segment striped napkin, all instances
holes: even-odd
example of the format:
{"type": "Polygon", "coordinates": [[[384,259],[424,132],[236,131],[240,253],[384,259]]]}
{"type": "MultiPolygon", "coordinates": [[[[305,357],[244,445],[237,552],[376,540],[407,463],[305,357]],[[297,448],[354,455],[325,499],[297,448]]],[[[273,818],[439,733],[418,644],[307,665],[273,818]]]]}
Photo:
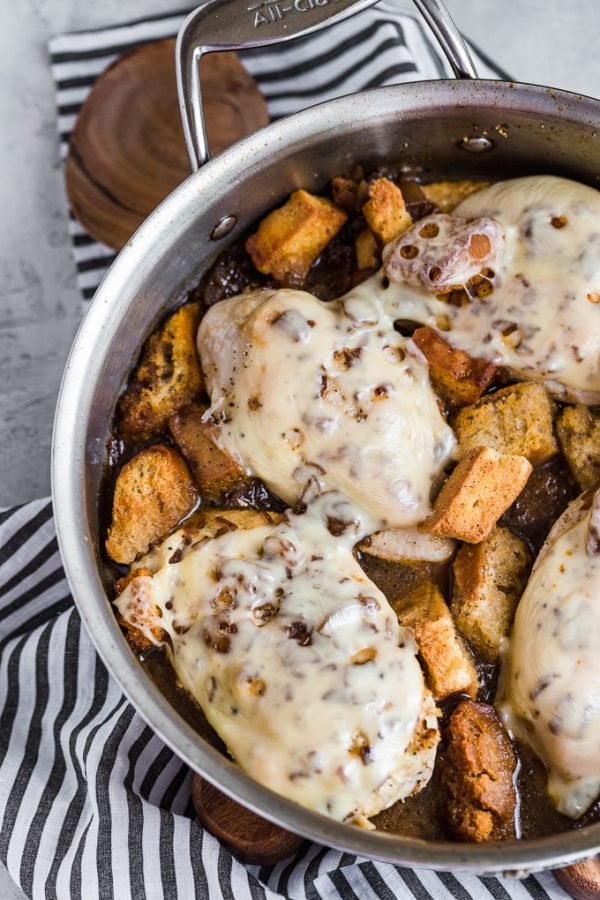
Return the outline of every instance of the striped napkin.
{"type": "MultiPolygon", "coordinates": [[[[450,76],[450,71],[420,18],[398,12],[398,0],[384,0],[376,6],[316,35],[266,50],[246,51],[239,56],[257,82],[266,100],[271,119],[280,118],[325,100],[373,87],[450,76]]],[[[181,13],[97,31],[79,32],[57,36],[49,42],[52,73],[56,84],[61,159],[66,158],[70,136],[78,113],[97,77],[124,52],[142,43],[175,36],[185,16],[181,13]]],[[[115,251],[93,239],[71,214],[69,226],[80,290],[85,301],[90,300],[103,276],[115,257],[115,251]]],[[[478,50],[471,47],[480,77],[511,79],[478,50]]]]}
{"type": "Polygon", "coordinates": [[[132,708],[99,659],[73,605],[59,558],[50,501],[42,500],[0,513],[0,832],[0,858],[28,897],[64,900],[232,900],[286,898],[293,900],[451,900],[511,900],[568,900],[550,873],[542,873],[522,881],[410,869],[375,862],[306,842],[293,857],[273,867],[244,867],[198,824],[190,800],[191,776],[188,768],[162,743],[132,708]]]}
{"type": "MultiPolygon", "coordinates": [[[[45,499],[0,513],[0,859],[28,897],[62,900],[159,900],[289,898],[296,900],[368,900],[470,898],[561,900],[568,898],[548,872],[521,881],[409,869],[375,862],[306,842],[295,855],[279,865],[264,867],[243,866],[197,823],[190,799],[191,773],[138,716],[101,663],[74,607],[58,553],[50,500],[45,499]]],[[[439,77],[447,71],[421,23],[411,15],[399,15],[393,0],[386,1],[321,35],[269,51],[246,53],[242,58],[266,96],[272,118],[285,115],[324,99],[375,85],[439,77]]],[[[119,55],[139,43],[175,35],[184,13],[108,29],[60,36],[50,42],[52,69],[57,88],[61,147],[64,159],[74,120],[96,77],[119,55]]],[[[71,236],[82,296],[89,301],[115,253],[94,240],[71,218],[71,236]]],[[[481,75],[505,76],[475,51],[481,75]]]]}

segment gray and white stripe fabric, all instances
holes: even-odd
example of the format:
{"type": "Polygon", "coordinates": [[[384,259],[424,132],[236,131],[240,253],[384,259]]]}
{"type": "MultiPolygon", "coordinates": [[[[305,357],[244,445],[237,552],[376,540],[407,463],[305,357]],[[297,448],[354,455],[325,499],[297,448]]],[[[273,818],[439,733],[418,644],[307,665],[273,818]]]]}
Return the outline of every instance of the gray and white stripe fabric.
{"type": "Polygon", "coordinates": [[[286,897],[295,900],[392,900],[396,898],[476,900],[565,900],[566,896],[549,872],[529,877],[522,881],[410,869],[372,862],[306,842],[293,857],[273,867],[243,867],[196,821],[190,799],[191,773],[138,716],[101,663],[72,603],[58,553],[50,501],[46,499],[0,513],[0,859],[28,897],[51,900],[238,900],[286,897]]]}
{"type": "MultiPolygon", "coordinates": [[[[256,79],[266,98],[271,119],[280,118],[322,101],[360,90],[388,84],[445,77],[450,71],[419,17],[398,12],[398,0],[384,0],[381,3],[322,33],[265,51],[249,51],[241,54],[244,64],[256,79]]],[[[54,37],[49,44],[51,67],[56,86],[61,158],[66,159],[69,140],[78,112],[97,77],[124,52],[142,43],[174,36],[185,16],[181,13],[96,31],[78,32],[54,37]]],[[[94,240],[71,215],[69,224],[79,286],[84,300],[89,301],[115,255],[113,250],[94,240]]],[[[473,47],[474,58],[481,77],[509,77],[473,47]]]]}

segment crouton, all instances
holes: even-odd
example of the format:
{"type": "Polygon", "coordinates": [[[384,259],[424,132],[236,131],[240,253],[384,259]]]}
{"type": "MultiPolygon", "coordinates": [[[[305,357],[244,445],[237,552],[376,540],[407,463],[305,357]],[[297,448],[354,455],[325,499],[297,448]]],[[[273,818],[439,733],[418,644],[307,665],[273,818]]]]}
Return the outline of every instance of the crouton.
{"type": "Polygon", "coordinates": [[[297,283],[305,279],[312,264],[346,221],[347,215],[327,199],[313,195],[303,190],[298,190],[291,194],[286,203],[266,216],[259,225],[257,232],[247,239],[245,246],[256,268],[264,274],[269,274],[281,282],[297,283]]]}
{"type": "Polygon", "coordinates": [[[159,330],[150,336],[143,348],[141,359],[118,405],[119,428],[124,438],[131,441],[146,441],[156,436],[165,428],[170,417],[180,408],[194,400],[203,391],[203,382],[196,350],[196,333],[200,317],[199,304],[191,303],[183,306],[174,313],[159,330]]]}
{"type": "MultiPolygon", "coordinates": [[[[553,418],[554,406],[546,390],[541,384],[526,382],[512,385],[483,398],[475,405],[457,413],[453,425],[459,443],[458,450],[462,457],[478,446],[487,446],[505,454],[515,454],[526,457],[534,466],[542,464],[557,454],[559,450],[553,431],[553,418]]],[[[598,433],[600,439],[600,426],[598,433]]]]}
{"type": "Polygon", "coordinates": [[[357,269],[377,268],[380,263],[380,256],[376,240],[371,231],[365,230],[359,234],[355,241],[355,248],[357,264],[357,269]]]}
{"type": "Polygon", "coordinates": [[[517,455],[503,455],[488,447],[477,447],[461,460],[443,486],[434,504],[433,514],[418,527],[421,532],[455,538],[470,543],[478,543],[486,538],[502,514],[510,507],[525,485],[532,470],[530,462],[524,457],[517,455]]]}
{"type": "Polygon", "coordinates": [[[343,176],[334,176],[331,181],[332,194],[335,205],[349,213],[356,211],[358,204],[359,182],[351,178],[343,176]]]}
{"type": "Polygon", "coordinates": [[[487,662],[494,663],[498,661],[503,641],[508,635],[517,605],[526,585],[532,563],[532,557],[526,543],[505,527],[495,527],[483,542],[473,545],[461,545],[453,563],[453,587],[451,610],[458,628],[475,652],[487,662]]]}
{"type": "Polygon", "coordinates": [[[433,329],[429,327],[416,328],[412,336],[413,341],[426,358],[428,363],[431,382],[438,395],[450,406],[454,408],[474,403],[492,382],[497,372],[496,366],[486,360],[472,358],[462,350],[454,349],[433,329]]]}
{"type": "Polygon", "coordinates": [[[443,213],[449,213],[463,200],[472,194],[489,186],[489,182],[464,180],[462,181],[441,181],[428,184],[421,184],[420,186],[427,199],[436,206],[443,213]]]}
{"type": "Polygon", "coordinates": [[[131,569],[127,576],[117,581],[116,586],[117,594],[121,594],[131,582],[135,581],[127,620],[119,614],[118,618],[119,624],[125,629],[127,640],[136,652],[145,652],[152,647],[153,643],[148,636],[135,625],[136,619],[140,624],[147,623],[152,634],[157,641],[164,640],[164,628],[149,623],[159,618],[159,611],[155,604],[149,605],[147,595],[143,588],[144,582],[136,580],[139,578],[152,576],[152,571],[146,567],[131,569]]]}
{"type": "Polygon", "coordinates": [[[148,550],[151,545],[167,536],[184,516],[188,514],[197,502],[197,491],[186,464],[174,449],[161,445],[155,445],[140,452],[125,465],[117,477],[113,499],[112,518],[105,546],[110,557],[116,562],[129,564],[148,550]]]}
{"type": "Polygon", "coordinates": [[[557,421],[557,431],[562,451],[567,461],[570,471],[583,491],[594,485],[600,478],[600,412],[590,410],[587,406],[578,405],[566,407],[557,421]]]}
{"type": "Polygon", "coordinates": [[[440,700],[454,693],[463,692],[476,697],[479,687],[478,679],[473,659],[458,633],[449,609],[438,587],[431,582],[424,582],[408,595],[391,602],[401,624],[413,630],[425,671],[427,684],[436,699],[440,700]]]}
{"type": "Polygon", "coordinates": [[[515,836],[516,791],[513,781],[516,759],[510,740],[493,707],[486,704],[465,700],[456,705],[445,732],[446,745],[441,757],[439,767],[441,788],[444,796],[444,809],[447,821],[454,837],[462,841],[481,842],[508,839],[515,836]]]}
{"type": "Polygon", "coordinates": [[[368,194],[369,198],[362,210],[365,219],[370,229],[383,245],[395,239],[412,225],[412,218],[406,209],[405,202],[401,190],[387,178],[377,178],[369,187],[368,194]]]}
{"type": "Polygon", "coordinates": [[[217,427],[211,422],[202,420],[207,407],[195,403],[185,408],[170,419],[169,424],[170,432],[188,463],[203,497],[211,501],[217,501],[226,492],[242,488],[249,483],[250,477],[239,462],[219,446],[217,438],[217,427]]]}

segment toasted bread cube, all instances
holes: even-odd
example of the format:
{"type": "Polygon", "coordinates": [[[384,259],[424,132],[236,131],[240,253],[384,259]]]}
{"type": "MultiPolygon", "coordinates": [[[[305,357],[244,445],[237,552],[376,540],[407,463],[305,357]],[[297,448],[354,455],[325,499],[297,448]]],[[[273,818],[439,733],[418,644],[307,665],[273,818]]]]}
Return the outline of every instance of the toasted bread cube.
{"type": "Polygon", "coordinates": [[[486,360],[472,358],[462,350],[453,348],[432,328],[425,326],[415,330],[411,338],[427,359],[431,382],[438,395],[451,407],[458,407],[474,403],[492,382],[497,372],[496,366],[486,360]]]}
{"type": "Polygon", "coordinates": [[[419,185],[428,200],[437,206],[442,213],[449,213],[463,200],[472,194],[489,186],[489,182],[461,180],[463,181],[442,181],[419,185]]]}
{"type": "Polygon", "coordinates": [[[198,499],[197,490],[185,462],[175,450],[163,445],[155,445],[138,453],[124,466],[117,477],[113,499],[112,518],[106,542],[106,551],[115,562],[128,564],[147,551],[152,544],[164,538],[175,528],[179,521],[191,511],[198,499]]]}
{"type": "Polygon", "coordinates": [[[578,405],[566,407],[557,421],[557,431],[562,451],[567,461],[570,471],[582,490],[586,490],[595,484],[600,478],[600,413],[590,410],[587,406],[578,405]]]}
{"type": "Polygon", "coordinates": [[[313,195],[303,190],[298,190],[292,193],[285,205],[273,211],[262,220],[256,233],[247,240],[245,246],[255,266],[260,272],[271,275],[279,281],[301,281],[306,277],[312,264],[346,221],[347,215],[327,199],[313,195]]]}
{"type": "Polygon", "coordinates": [[[250,481],[250,477],[239,462],[219,446],[217,429],[212,422],[202,420],[207,407],[196,403],[185,408],[170,419],[169,426],[170,432],[187,461],[204,498],[216,502],[224,493],[244,487],[250,481]]]}
{"type": "Polygon", "coordinates": [[[343,176],[334,176],[331,181],[331,186],[333,198],[335,205],[349,213],[353,212],[357,209],[359,193],[359,182],[351,178],[343,176]]]}
{"type": "Polygon", "coordinates": [[[525,485],[532,470],[531,463],[524,457],[517,455],[503,455],[487,447],[477,447],[461,460],[443,486],[435,502],[433,514],[418,527],[423,532],[457,539],[470,543],[478,543],[487,537],[502,514],[510,507],[525,485]]]}
{"type": "Polygon", "coordinates": [[[391,603],[401,624],[413,630],[425,672],[428,686],[438,701],[454,693],[464,692],[475,698],[480,687],[472,655],[465,646],[457,630],[449,609],[438,587],[433,582],[424,582],[408,595],[391,603]]]}
{"type": "Polygon", "coordinates": [[[127,620],[118,614],[119,623],[125,629],[127,640],[136,652],[145,652],[153,646],[153,641],[136,625],[141,625],[143,629],[149,630],[158,642],[164,639],[164,629],[152,623],[159,617],[159,611],[156,605],[149,603],[147,594],[144,589],[144,582],[138,579],[152,577],[152,572],[148,567],[131,568],[127,576],[117,581],[116,586],[117,595],[122,593],[131,582],[135,582],[132,592],[131,607],[127,620]]]}
{"type": "Polygon", "coordinates": [[[194,400],[203,391],[203,382],[196,349],[196,334],[200,318],[199,304],[191,303],[183,306],[172,315],[159,330],[150,336],[143,349],[141,359],[118,406],[121,433],[127,440],[146,441],[156,436],[165,428],[170,417],[180,408],[194,400]]]}
{"type": "Polygon", "coordinates": [[[365,230],[359,234],[355,241],[355,248],[357,264],[357,269],[377,268],[380,264],[380,255],[377,243],[374,236],[371,231],[365,230]]]}
{"type": "Polygon", "coordinates": [[[525,382],[509,386],[481,399],[476,405],[460,411],[455,417],[454,427],[459,443],[459,453],[462,457],[478,446],[488,446],[504,454],[515,454],[526,457],[534,466],[542,464],[557,454],[559,449],[553,432],[553,418],[554,406],[546,390],[541,384],[525,382]]]}
{"type": "Polygon", "coordinates": [[[532,557],[526,543],[505,527],[495,527],[484,541],[475,545],[464,544],[459,550],[452,565],[453,587],[451,610],[458,628],[475,652],[487,662],[497,662],[504,640],[508,636],[516,608],[527,582],[532,563],[532,557]]]}
{"type": "Polygon", "coordinates": [[[368,194],[369,198],[362,210],[365,219],[370,229],[383,245],[393,240],[409,228],[412,224],[412,218],[406,207],[401,190],[387,178],[377,178],[369,187],[368,194]]]}
{"type": "Polygon", "coordinates": [[[478,842],[508,839],[515,836],[516,791],[513,781],[516,759],[509,737],[493,707],[486,704],[465,700],[457,705],[450,718],[445,734],[446,745],[441,757],[439,766],[441,787],[445,798],[446,818],[454,836],[460,840],[478,842]]]}

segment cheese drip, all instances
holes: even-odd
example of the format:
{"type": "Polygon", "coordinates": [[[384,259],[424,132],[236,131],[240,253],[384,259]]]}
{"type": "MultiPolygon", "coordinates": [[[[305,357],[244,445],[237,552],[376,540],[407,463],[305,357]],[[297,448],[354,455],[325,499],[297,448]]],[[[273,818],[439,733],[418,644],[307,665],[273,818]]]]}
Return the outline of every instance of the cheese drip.
{"type": "Polygon", "coordinates": [[[457,307],[427,290],[394,281],[386,288],[380,272],[351,292],[354,297],[379,297],[392,317],[412,320],[442,329],[444,340],[472,355],[508,367],[520,378],[544,382],[556,396],[592,404],[600,402],[600,192],[588,186],[553,176],[535,176],[500,182],[470,196],[455,209],[452,215],[466,218],[491,217],[503,226],[506,240],[504,252],[494,270],[492,294],[457,307]]]}
{"type": "Polygon", "coordinates": [[[573,502],[555,526],[539,557],[516,614],[505,682],[506,697],[500,707],[509,727],[532,746],[547,766],[549,773],[548,790],[557,808],[564,814],[576,818],[585,811],[600,792],[600,666],[598,652],[600,632],[600,542],[591,556],[588,550],[592,509],[589,495],[573,502]]]}
{"type": "Polygon", "coordinates": [[[424,683],[411,632],[402,628],[384,595],[366,576],[352,555],[352,547],[365,529],[345,500],[335,493],[316,489],[313,481],[307,513],[288,513],[281,523],[235,530],[195,540],[193,529],[180,529],[138,564],[150,573],[136,577],[115,602],[121,615],[157,643],[151,628],[164,629],[172,663],[182,686],[191,693],[240,766],[260,783],[307,807],[338,819],[358,822],[422,787],[431,776],[438,739],[437,710],[424,683]],[[326,524],[334,519],[344,532],[333,538],[326,524]]]}
{"type": "Polygon", "coordinates": [[[339,491],[374,521],[375,528],[415,525],[428,515],[431,486],[449,459],[454,445],[454,435],[442,418],[425,363],[413,344],[396,332],[380,301],[366,292],[327,304],[304,292],[284,289],[276,291],[257,291],[220,302],[208,311],[199,328],[198,348],[212,405],[209,413],[218,424],[222,446],[289,504],[296,503],[310,474],[315,473],[329,487],[339,491]]]}

